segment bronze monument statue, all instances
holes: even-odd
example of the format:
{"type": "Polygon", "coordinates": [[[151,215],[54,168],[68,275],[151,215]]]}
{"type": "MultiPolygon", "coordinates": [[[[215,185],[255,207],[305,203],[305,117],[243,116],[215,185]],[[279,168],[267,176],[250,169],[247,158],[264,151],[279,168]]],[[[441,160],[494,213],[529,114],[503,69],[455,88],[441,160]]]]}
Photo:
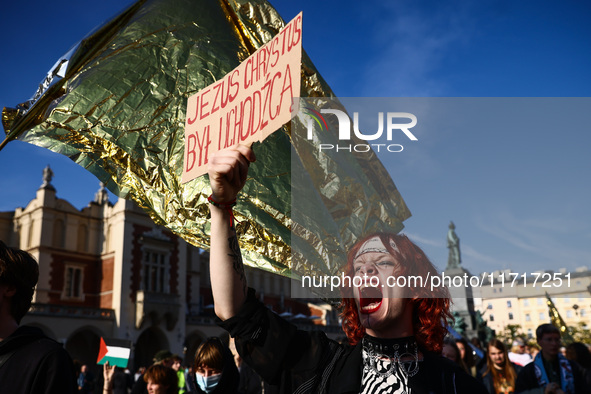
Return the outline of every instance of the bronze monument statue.
{"type": "Polygon", "coordinates": [[[447,239],[449,251],[449,255],[448,260],[447,269],[455,268],[459,268],[461,263],[460,246],[460,241],[454,230],[455,230],[455,226],[452,220],[449,226],[449,230],[447,235],[447,239]]]}

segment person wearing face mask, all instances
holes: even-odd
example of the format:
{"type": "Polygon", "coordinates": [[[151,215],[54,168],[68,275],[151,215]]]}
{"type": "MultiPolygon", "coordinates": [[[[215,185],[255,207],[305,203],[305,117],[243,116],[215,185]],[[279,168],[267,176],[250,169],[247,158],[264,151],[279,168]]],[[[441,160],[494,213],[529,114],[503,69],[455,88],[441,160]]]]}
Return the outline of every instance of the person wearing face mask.
{"type": "Polygon", "coordinates": [[[200,345],[196,352],[193,367],[194,373],[191,377],[192,392],[211,394],[236,393],[238,388],[239,374],[230,351],[228,347],[218,338],[214,337],[208,339],[200,345]]]}
{"type": "Polygon", "coordinates": [[[267,382],[278,387],[280,393],[361,393],[365,394],[384,393],[486,393],[484,386],[457,365],[440,356],[446,331],[444,323],[450,318],[450,298],[447,290],[440,287],[399,287],[387,285],[388,279],[403,276],[427,277],[437,275],[437,271],[422,251],[405,236],[385,233],[367,235],[356,242],[349,251],[343,274],[349,278],[362,278],[363,285],[342,288],[341,316],[349,344],[342,344],[328,339],[324,333],[302,331],[269,310],[256,298],[254,289],[248,289],[240,250],[233,222],[232,208],[238,193],[246,183],[249,163],[256,160],[254,153],[249,147],[239,145],[215,153],[209,158],[209,175],[212,191],[210,198],[211,228],[210,273],[216,315],[223,321],[219,325],[228,331],[236,341],[236,347],[242,358],[267,382]]]}

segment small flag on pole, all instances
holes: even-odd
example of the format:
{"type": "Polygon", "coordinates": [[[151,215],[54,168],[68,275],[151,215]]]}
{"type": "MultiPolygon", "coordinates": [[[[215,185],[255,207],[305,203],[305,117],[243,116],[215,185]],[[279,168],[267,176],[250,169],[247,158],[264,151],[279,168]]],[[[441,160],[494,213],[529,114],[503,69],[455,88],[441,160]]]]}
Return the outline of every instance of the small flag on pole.
{"type": "Polygon", "coordinates": [[[110,365],[123,368],[127,367],[131,349],[131,343],[130,341],[114,339],[105,339],[101,337],[99,352],[97,360],[97,365],[104,365],[107,361],[110,365]]]}

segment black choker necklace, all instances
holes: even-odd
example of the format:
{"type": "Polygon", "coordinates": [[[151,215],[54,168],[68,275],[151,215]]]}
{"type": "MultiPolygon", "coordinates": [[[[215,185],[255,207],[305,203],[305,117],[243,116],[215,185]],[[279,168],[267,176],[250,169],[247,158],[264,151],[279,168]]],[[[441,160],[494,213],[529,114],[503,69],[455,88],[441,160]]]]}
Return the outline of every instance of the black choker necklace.
{"type": "Polygon", "coordinates": [[[385,378],[391,375],[397,369],[409,378],[417,374],[419,370],[419,360],[418,345],[414,337],[408,337],[396,339],[387,339],[377,338],[366,335],[362,340],[362,347],[367,356],[369,366],[376,374],[385,378]]]}

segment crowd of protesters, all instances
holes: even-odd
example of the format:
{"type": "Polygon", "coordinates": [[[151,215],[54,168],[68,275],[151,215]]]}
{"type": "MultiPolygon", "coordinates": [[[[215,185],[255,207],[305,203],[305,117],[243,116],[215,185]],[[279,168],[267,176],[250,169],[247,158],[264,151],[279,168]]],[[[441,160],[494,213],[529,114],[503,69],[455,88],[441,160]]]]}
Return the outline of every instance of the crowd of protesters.
{"type": "MultiPolygon", "coordinates": [[[[214,297],[222,306],[216,305],[216,312],[224,322],[219,324],[238,339],[227,344],[217,337],[205,339],[191,357],[191,364],[182,366],[182,358],[165,349],[154,354],[153,364],[135,373],[106,364],[99,376],[94,376],[87,365],[76,365],[61,345],[44,335],[39,329],[19,324],[29,309],[38,277],[38,264],[30,254],[0,242],[0,389],[1,393],[170,394],[206,393],[211,394],[244,394],[306,392],[358,392],[365,393],[400,392],[477,393],[504,394],[516,393],[577,394],[591,392],[591,354],[586,344],[572,343],[562,349],[561,330],[550,324],[541,324],[536,331],[537,354],[520,337],[512,341],[511,348],[496,338],[482,347],[477,340],[469,342],[462,338],[445,337],[444,318],[449,318],[449,298],[417,298],[410,301],[397,294],[381,298],[374,289],[361,289],[343,300],[343,326],[348,338],[348,345],[331,341],[321,333],[313,335],[297,330],[258,302],[253,289],[246,290],[237,243],[233,243],[234,229],[228,226],[224,203],[227,197],[221,201],[213,232],[219,232],[217,238],[227,238],[229,245],[212,246],[212,264],[219,264],[230,277],[231,289],[214,288],[214,297]],[[382,303],[388,304],[383,315],[377,315],[382,303]],[[440,377],[440,381],[422,379],[429,376],[440,377]]],[[[380,275],[380,270],[394,273],[401,269],[423,269],[426,273],[434,269],[422,252],[407,237],[394,234],[380,234],[367,236],[352,248],[347,267],[349,274],[380,275]]],[[[246,170],[241,170],[239,178],[246,176],[246,170]]]]}
{"type": "Polygon", "coordinates": [[[508,345],[497,338],[492,338],[483,349],[476,337],[469,343],[463,338],[445,338],[442,355],[455,362],[482,382],[490,394],[509,394],[513,393],[548,394],[591,393],[591,350],[589,345],[578,342],[573,342],[561,348],[560,330],[551,324],[541,324],[536,331],[535,345],[533,337],[528,345],[523,338],[516,338],[508,345]]]}

